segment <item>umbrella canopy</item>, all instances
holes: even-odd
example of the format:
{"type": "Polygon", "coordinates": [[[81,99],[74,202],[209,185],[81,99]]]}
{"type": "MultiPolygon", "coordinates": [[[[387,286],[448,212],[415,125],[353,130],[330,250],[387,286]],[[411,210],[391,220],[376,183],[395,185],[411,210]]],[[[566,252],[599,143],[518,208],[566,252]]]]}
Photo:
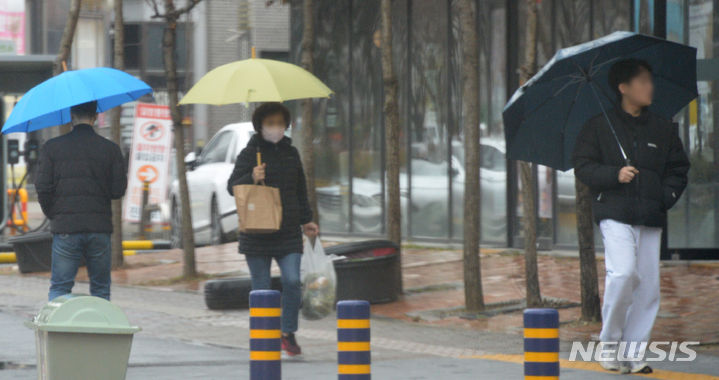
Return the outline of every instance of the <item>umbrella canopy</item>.
{"type": "Polygon", "coordinates": [[[124,103],[135,100],[143,95],[153,92],[151,88],[144,82],[122,71],[110,68],[101,67],[79,70],[67,71],[47,80],[32,88],[19,100],[2,129],[3,134],[18,132],[29,132],[48,127],[65,124],[71,122],[70,107],[95,100],[98,104],[97,111],[102,112],[124,103]]]}
{"type": "Polygon", "coordinates": [[[650,110],[663,117],[670,119],[697,96],[696,75],[696,48],[645,35],[628,32],[617,32],[590,42],[559,50],[551,60],[533,77],[515,92],[505,107],[503,115],[508,158],[533,162],[566,171],[571,168],[571,155],[576,138],[582,126],[591,118],[614,107],[617,102],[616,92],[608,85],[608,72],[613,63],[626,58],[644,59],[653,67],[654,97],[650,110]]]}
{"type": "Polygon", "coordinates": [[[222,105],[240,103],[275,101],[280,102],[293,99],[329,97],[333,92],[316,77],[301,67],[289,63],[268,59],[253,58],[245,60],[238,61],[220,66],[212,70],[202,77],[188,92],[178,104],[203,104],[222,105]]]}

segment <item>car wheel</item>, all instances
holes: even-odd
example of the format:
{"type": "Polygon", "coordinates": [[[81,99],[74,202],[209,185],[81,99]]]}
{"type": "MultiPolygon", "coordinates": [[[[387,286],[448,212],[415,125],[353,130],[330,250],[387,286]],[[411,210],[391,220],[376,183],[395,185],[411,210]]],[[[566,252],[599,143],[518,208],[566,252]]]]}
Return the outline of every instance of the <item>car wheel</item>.
{"type": "Polygon", "coordinates": [[[174,198],[172,202],[171,215],[171,227],[170,242],[171,248],[182,248],[182,231],[181,214],[179,206],[174,198]]]}
{"type": "Polygon", "coordinates": [[[216,197],[213,196],[211,204],[211,209],[210,216],[211,220],[210,231],[211,234],[210,239],[210,245],[217,245],[222,244],[223,240],[223,234],[222,230],[220,213],[219,212],[216,197]]]}

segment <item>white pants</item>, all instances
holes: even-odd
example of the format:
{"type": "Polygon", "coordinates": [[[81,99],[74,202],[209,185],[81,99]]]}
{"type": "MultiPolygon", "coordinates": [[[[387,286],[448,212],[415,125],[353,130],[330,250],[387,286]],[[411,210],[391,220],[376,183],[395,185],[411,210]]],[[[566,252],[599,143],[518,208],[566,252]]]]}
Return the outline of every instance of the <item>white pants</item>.
{"type": "Polygon", "coordinates": [[[634,226],[605,218],[600,223],[605,252],[606,277],[602,312],[603,324],[599,339],[603,342],[627,342],[625,354],[641,358],[645,349],[640,342],[648,342],[659,307],[660,293],[659,260],[662,229],[656,227],[634,226]]]}

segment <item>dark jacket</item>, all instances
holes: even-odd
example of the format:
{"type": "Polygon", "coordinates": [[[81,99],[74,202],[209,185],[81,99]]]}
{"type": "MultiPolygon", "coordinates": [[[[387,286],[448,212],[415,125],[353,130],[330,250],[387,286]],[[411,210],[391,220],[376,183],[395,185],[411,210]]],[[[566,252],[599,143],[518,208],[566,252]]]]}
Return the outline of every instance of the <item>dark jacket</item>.
{"type": "Polygon", "coordinates": [[[306,181],[300,157],[296,148],[291,145],[291,138],[285,137],[276,144],[271,143],[265,140],[259,135],[255,133],[237,158],[233,172],[228,181],[227,190],[232,195],[232,187],[239,184],[253,184],[252,171],[257,166],[256,153],[258,149],[261,153],[262,162],[266,163],[265,174],[265,185],[279,188],[282,205],[282,223],[279,231],[265,234],[255,234],[239,233],[239,252],[245,254],[283,255],[289,253],[303,253],[301,225],[312,221],[312,212],[307,197],[306,181]]]}
{"type": "Polygon", "coordinates": [[[603,114],[594,117],[585,124],[577,138],[572,157],[576,177],[590,187],[593,197],[593,208],[594,220],[598,223],[604,219],[611,219],[628,224],[656,227],[663,226],[667,210],[676,203],[687,184],[687,175],[690,165],[678,134],[678,128],[671,122],[660,117],[645,109],[636,118],[617,107],[607,112],[624,149],[632,164],[640,173],[629,183],[623,184],[618,181],[618,173],[625,164],[619,147],[603,114]]]}
{"type": "Polygon", "coordinates": [[[124,195],[127,185],[127,175],[123,157],[118,145],[95,133],[91,125],[79,124],[70,133],[47,141],[41,149],[35,186],[43,213],[51,220],[51,232],[60,234],[83,233],[113,233],[111,205],[111,199],[119,199],[124,195]]]}

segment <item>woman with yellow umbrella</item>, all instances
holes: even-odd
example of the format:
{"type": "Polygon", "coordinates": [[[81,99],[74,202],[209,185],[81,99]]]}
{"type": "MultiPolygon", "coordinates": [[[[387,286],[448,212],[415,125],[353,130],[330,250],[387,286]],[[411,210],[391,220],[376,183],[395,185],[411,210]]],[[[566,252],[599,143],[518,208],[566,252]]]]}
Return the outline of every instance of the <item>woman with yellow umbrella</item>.
{"type": "Polygon", "coordinates": [[[313,239],[319,232],[319,227],[313,221],[312,211],[308,201],[305,175],[299,153],[285,133],[291,122],[290,111],[279,102],[288,100],[331,96],[332,91],[310,73],[295,65],[277,61],[255,58],[253,49],[253,58],[220,66],[207,74],[189,91],[179,104],[198,103],[220,105],[236,103],[265,102],[255,109],[251,120],[256,132],[237,158],[233,172],[228,181],[228,190],[232,195],[234,185],[263,183],[279,189],[282,206],[282,222],[278,231],[270,233],[253,233],[239,232],[239,252],[245,255],[251,274],[252,290],[269,289],[271,284],[270,269],[272,259],[276,261],[281,271],[282,292],[281,341],[283,351],[289,356],[301,355],[301,351],[294,334],[298,328],[298,319],[301,296],[300,267],[303,248],[302,233],[313,239]],[[261,153],[262,163],[256,161],[257,153],[261,153]]]}

